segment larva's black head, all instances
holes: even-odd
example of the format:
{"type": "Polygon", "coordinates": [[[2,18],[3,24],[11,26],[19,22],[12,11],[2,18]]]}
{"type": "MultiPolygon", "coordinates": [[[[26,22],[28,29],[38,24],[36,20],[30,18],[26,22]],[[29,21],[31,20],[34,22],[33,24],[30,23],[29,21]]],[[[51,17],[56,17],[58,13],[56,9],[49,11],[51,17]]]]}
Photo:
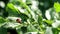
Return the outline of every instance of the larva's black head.
{"type": "Polygon", "coordinates": [[[7,28],[7,32],[9,32],[11,34],[18,34],[16,30],[16,29],[11,28],[7,28]]]}

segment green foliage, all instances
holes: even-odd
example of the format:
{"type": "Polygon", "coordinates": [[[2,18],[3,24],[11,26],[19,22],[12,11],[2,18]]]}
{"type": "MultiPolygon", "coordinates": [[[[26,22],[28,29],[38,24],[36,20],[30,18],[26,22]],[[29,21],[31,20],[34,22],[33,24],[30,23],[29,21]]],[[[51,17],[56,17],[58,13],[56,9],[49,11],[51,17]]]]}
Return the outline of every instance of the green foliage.
{"type": "Polygon", "coordinates": [[[54,9],[55,7],[56,12],[60,12],[60,3],[59,2],[55,2],[54,5],[54,9]]]}
{"type": "Polygon", "coordinates": [[[0,27],[0,34],[7,34],[7,29],[3,27],[0,27]]]}
{"type": "Polygon", "coordinates": [[[0,17],[0,26],[1,28],[2,24],[3,26],[6,21],[4,18],[0,17]]]}
{"type": "Polygon", "coordinates": [[[53,22],[53,20],[47,20],[43,21],[45,22],[49,25],[51,25],[53,22]]]}
{"type": "MultiPolygon", "coordinates": [[[[52,1],[52,0],[49,1],[49,0],[45,1],[42,0],[40,1],[40,0],[27,0],[25,1],[25,0],[24,1],[23,0],[11,0],[10,2],[8,2],[7,6],[5,6],[5,8],[0,8],[1,10],[0,10],[0,14],[1,16],[0,16],[0,34],[4,34],[8,32],[6,31],[7,28],[13,28],[13,29],[16,29],[17,32],[18,32],[18,34],[28,34],[28,33],[37,32],[37,34],[46,34],[46,33],[49,33],[49,34],[58,34],[60,30],[59,24],[60,25],[60,20],[58,20],[60,17],[59,17],[59,12],[60,12],[60,5],[59,2],[55,2],[55,0],[52,1]],[[21,20],[21,23],[18,23],[19,22],[19,20],[18,21],[15,20],[20,19],[21,20]],[[42,4],[42,6],[40,4],[42,4]],[[1,14],[3,14],[2,16],[1,14]],[[4,16],[6,16],[6,18],[4,16]],[[55,27],[55,25],[57,26],[55,27]],[[50,31],[51,33],[49,33],[50,31]],[[4,9],[6,9],[4,10],[4,9]],[[5,11],[6,10],[6,12],[5,11]],[[47,11],[47,13],[46,12],[47,11]],[[57,23],[55,24],[55,23],[57,23]],[[7,12],[7,13],[6,12],[7,12]],[[46,15],[45,15],[46,14],[46,15]],[[49,14],[49,15],[48,14],[49,14]],[[7,15],[7,16],[6,16],[7,15]],[[59,18],[58,17],[59,17],[59,18]],[[57,24],[57,25],[56,24],[57,24]],[[4,32],[4,33],[3,33],[4,32]]],[[[36,34],[36,33],[35,34],[36,34]]]]}

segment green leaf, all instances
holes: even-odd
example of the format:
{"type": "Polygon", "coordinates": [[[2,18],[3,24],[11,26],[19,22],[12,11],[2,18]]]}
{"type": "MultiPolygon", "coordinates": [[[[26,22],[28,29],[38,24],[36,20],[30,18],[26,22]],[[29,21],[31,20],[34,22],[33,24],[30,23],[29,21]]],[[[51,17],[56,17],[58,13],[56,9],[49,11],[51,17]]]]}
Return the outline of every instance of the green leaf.
{"type": "Polygon", "coordinates": [[[56,11],[56,12],[60,12],[60,4],[57,2],[54,3],[54,7],[56,11]]]}
{"type": "Polygon", "coordinates": [[[38,21],[39,25],[42,25],[42,16],[38,16],[38,21]]]}
{"type": "Polygon", "coordinates": [[[0,26],[4,25],[5,21],[6,22],[4,18],[0,17],[0,26]]]}
{"type": "Polygon", "coordinates": [[[14,12],[19,13],[20,13],[18,10],[15,6],[16,5],[11,4],[13,3],[8,3],[7,6],[7,10],[14,12]],[[10,9],[11,10],[9,10],[9,9],[10,9]]]}
{"type": "Polygon", "coordinates": [[[58,34],[58,30],[56,28],[52,28],[53,34],[58,34]]]}
{"type": "Polygon", "coordinates": [[[38,30],[31,24],[27,27],[28,31],[29,32],[37,32],[38,30]]]}
{"type": "Polygon", "coordinates": [[[18,16],[19,13],[20,15],[20,13],[16,7],[16,6],[11,3],[8,3],[7,6],[7,8],[6,8],[9,14],[9,16],[18,16]]]}
{"type": "Polygon", "coordinates": [[[54,22],[51,20],[46,20],[43,22],[45,22],[50,25],[54,22]]]}

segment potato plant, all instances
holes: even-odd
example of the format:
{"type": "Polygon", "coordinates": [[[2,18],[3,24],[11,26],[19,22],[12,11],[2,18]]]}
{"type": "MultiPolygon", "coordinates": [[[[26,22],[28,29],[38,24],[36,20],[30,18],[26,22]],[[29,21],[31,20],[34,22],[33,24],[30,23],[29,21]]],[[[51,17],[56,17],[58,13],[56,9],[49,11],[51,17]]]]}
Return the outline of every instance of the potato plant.
{"type": "Polygon", "coordinates": [[[60,0],[0,0],[0,34],[60,34],[60,0]]]}

